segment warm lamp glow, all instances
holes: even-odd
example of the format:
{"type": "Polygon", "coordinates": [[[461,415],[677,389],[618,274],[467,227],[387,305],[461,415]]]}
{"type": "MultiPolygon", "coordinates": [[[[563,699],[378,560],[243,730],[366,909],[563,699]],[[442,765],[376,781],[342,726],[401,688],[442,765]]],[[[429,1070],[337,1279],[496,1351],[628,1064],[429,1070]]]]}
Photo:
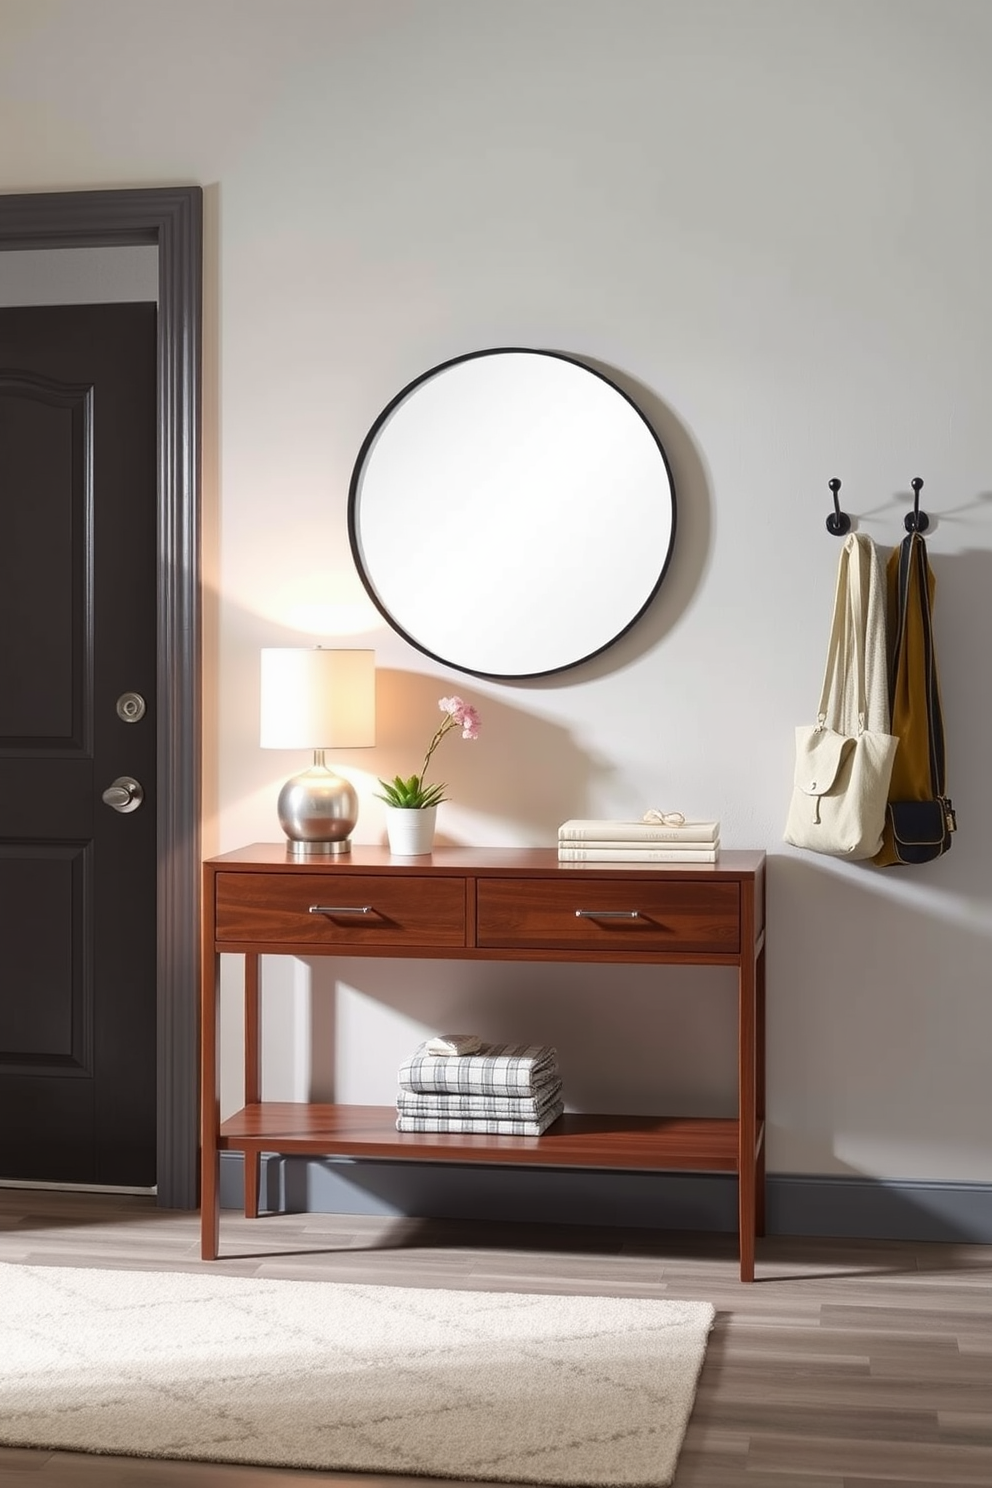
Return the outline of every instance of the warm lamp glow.
{"type": "Polygon", "coordinates": [[[358,801],[352,784],[325,766],[324,749],[369,747],[375,744],[375,653],[371,650],[339,650],[318,648],[264,648],[261,653],[261,747],[314,750],[313,767],[287,781],[280,793],[278,806],[279,818],[292,852],[299,854],[335,854],[350,851],[352,831],[357,821],[358,801]]]}
{"type": "Polygon", "coordinates": [[[305,749],[369,747],[375,744],[375,652],[371,650],[340,650],[317,648],[264,648],[261,653],[261,745],[266,748],[305,749]]]}

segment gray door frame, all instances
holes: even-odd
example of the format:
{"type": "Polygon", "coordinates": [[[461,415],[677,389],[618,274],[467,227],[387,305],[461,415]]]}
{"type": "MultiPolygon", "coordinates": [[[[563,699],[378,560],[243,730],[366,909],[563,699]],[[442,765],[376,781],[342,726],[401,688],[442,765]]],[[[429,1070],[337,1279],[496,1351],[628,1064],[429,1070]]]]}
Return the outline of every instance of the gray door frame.
{"type": "Polygon", "coordinates": [[[198,1206],[199,1116],[198,1079],[198,1003],[201,791],[200,780],[201,687],[200,506],[200,372],[202,309],[202,188],[180,187],[59,193],[28,193],[0,196],[0,251],[9,250],[156,244],[158,251],[158,507],[157,768],[158,772],[157,1005],[157,1194],[160,1207],[191,1210],[198,1206]]]}

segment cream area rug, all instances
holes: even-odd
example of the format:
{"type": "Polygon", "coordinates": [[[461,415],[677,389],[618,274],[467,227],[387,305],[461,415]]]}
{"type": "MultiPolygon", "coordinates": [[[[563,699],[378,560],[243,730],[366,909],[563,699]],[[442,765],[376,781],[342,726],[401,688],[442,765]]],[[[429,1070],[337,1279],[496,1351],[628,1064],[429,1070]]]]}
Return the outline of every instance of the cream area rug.
{"type": "Polygon", "coordinates": [[[535,1484],[660,1488],[672,1481],[715,1311],[707,1303],[586,1296],[537,1295],[243,1278],[207,1273],[161,1273],[0,1264],[0,1442],[6,1445],[130,1455],[535,1484]]]}

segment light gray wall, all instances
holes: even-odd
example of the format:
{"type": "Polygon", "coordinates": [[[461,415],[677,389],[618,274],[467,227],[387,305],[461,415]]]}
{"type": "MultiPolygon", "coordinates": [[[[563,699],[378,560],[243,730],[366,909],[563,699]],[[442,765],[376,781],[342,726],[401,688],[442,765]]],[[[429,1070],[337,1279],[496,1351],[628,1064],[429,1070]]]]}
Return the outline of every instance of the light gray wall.
{"type": "MultiPolygon", "coordinates": [[[[548,844],[567,815],[639,815],[648,805],[722,819],[724,845],[769,850],[769,1162],[773,1171],[975,1183],[992,1181],[988,1068],[992,1036],[992,803],[986,765],[992,724],[992,424],[992,292],[989,279],[992,8],[983,0],[346,0],[171,0],[167,28],[130,0],[41,0],[0,11],[0,190],[203,183],[208,207],[209,438],[217,441],[206,516],[219,541],[207,577],[219,624],[209,647],[206,770],[219,802],[204,828],[216,848],[278,837],[274,805],[280,781],[303,761],[257,747],[259,647],[333,639],[378,650],[379,746],[338,760],[360,787],[359,841],[380,839],[375,777],[417,767],[442,695],[459,691],[482,712],[480,741],[442,745],[451,798],[439,821],[448,840],[485,844],[548,844]],[[380,409],[412,376],[462,351],[514,343],[590,356],[636,385],[670,452],[679,498],[679,536],[671,572],[650,614],[610,653],[576,673],[519,687],[480,682],[432,665],[370,615],[347,548],[346,495],[357,448],[380,409]],[[900,541],[912,476],[924,477],[957,840],[948,858],[920,869],[884,870],[811,858],[782,845],[796,724],[810,721],[818,693],[839,544],[823,528],[835,474],[845,507],[883,548],[900,541]]],[[[573,1107],[723,1111],[734,1107],[733,988],[720,973],[358,962],[266,967],[267,1094],[391,1100],[397,1062],[426,1029],[457,1028],[556,1042],[573,1107]]],[[[239,1039],[230,984],[225,994],[225,1107],[238,1103],[239,1039]]],[[[451,582],[451,608],[472,605],[471,573],[451,582]]]]}

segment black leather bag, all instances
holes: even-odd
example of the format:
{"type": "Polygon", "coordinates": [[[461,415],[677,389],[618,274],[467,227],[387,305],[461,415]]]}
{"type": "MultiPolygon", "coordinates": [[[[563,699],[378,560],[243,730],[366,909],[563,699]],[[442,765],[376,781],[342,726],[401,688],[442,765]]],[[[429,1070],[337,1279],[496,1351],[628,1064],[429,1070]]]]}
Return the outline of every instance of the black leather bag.
{"type": "Polygon", "coordinates": [[[892,848],[899,862],[905,864],[917,864],[930,861],[946,852],[951,844],[951,834],[956,828],[951,800],[942,797],[931,800],[889,802],[887,808],[891,831],[892,848]]]}

